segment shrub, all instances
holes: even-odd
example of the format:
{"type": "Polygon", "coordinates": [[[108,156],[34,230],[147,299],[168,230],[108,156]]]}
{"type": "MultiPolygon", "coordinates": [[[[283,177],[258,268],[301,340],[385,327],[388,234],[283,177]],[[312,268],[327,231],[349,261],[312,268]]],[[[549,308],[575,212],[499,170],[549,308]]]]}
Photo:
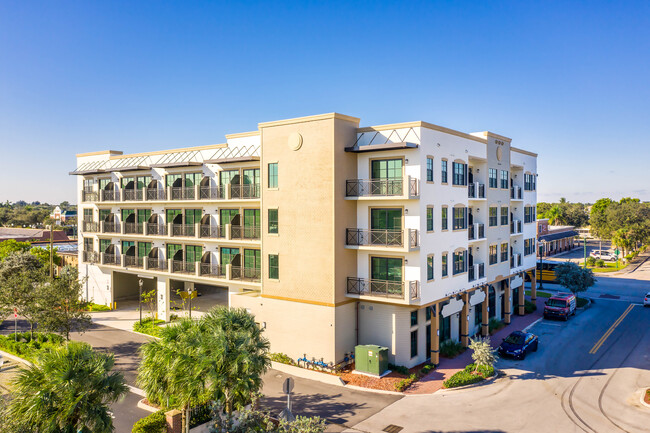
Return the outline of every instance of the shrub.
{"type": "Polygon", "coordinates": [[[465,349],[460,342],[449,339],[442,342],[440,346],[440,354],[447,358],[453,358],[464,351],[465,349]]]}
{"type": "Polygon", "coordinates": [[[530,314],[537,310],[536,304],[528,300],[525,300],[524,309],[526,314],[530,314]]]}
{"type": "Polygon", "coordinates": [[[475,364],[481,367],[492,367],[496,360],[496,355],[495,357],[496,350],[492,348],[489,336],[484,338],[479,337],[477,340],[470,339],[470,343],[469,348],[473,351],[472,356],[473,361],[474,360],[475,364]]]}
{"type": "Polygon", "coordinates": [[[415,374],[411,374],[409,377],[401,380],[395,385],[395,389],[400,392],[401,392],[408,388],[413,382],[417,381],[417,377],[415,374]]]}
{"type": "Polygon", "coordinates": [[[596,263],[596,267],[604,267],[605,265],[605,261],[602,259],[598,259],[597,261],[596,259],[595,265],[596,263]]]}
{"type": "Polygon", "coordinates": [[[391,364],[389,362],[388,366],[389,370],[407,376],[409,375],[409,369],[404,366],[397,365],[391,364]]]}
{"type": "Polygon", "coordinates": [[[96,304],[91,302],[91,303],[88,304],[88,311],[109,311],[111,310],[110,307],[106,306],[107,305],[96,304]]]}
{"type": "Polygon", "coordinates": [[[489,319],[489,333],[491,334],[497,331],[505,326],[504,322],[494,317],[489,319]]]}
{"type": "Polygon", "coordinates": [[[283,353],[271,353],[270,356],[271,361],[277,362],[279,363],[291,365],[295,365],[295,363],[292,358],[291,358],[287,355],[283,353]]]}
{"type": "Polygon", "coordinates": [[[140,322],[138,321],[134,323],[133,328],[134,331],[154,336],[158,336],[160,332],[161,327],[157,325],[165,322],[162,320],[153,320],[149,317],[144,319],[140,322]]]}
{"type": "Polygon", "coordinates": [[[478,369],[475,364],[470,364],[466,366],[464,370],[471,373],[476,371],[481,374],[485,378],[493,376],[495,372],[495,370],[493,366],[488,366],[480,365],[479,364],[478,369]]]}
{"type": "Polygon", "coordinates": [[[60,335],[49,333],[34,333],[33,339],[28,331],[24,333],[10,334],[6,336],[0,335],[0,349],[33,362],[41,353],[49,352],[63,344],[65,339],[60,335]]]}
{"type": "Polygon", "coordinates": [[[482,375],[469,372],[465,370],[461,370],[453,375],[447,380],[442,383],[445,388],[451,388],[463,386],[471,384],[477,383],[484,380],[484,377],[482,375]]]}
{"type": "Polygon", "coordinates": [[[593,267],[596,265],[596,260],[595,258],[590,256],[591,257],[588,257],[586,261],[588,266],[593,267]]]}
{"type": "Polygon", "coordinates": [[[427,374],[431,371],[436,367],[432,364],[426,364],[420,371],[420,375],[423,376],[427,375],[427,374]]]}
{"type": "Polygon", "coordinates": [[[159,411],[148,415],[148,416],[137,421],[134,425],[132,429],[132,433],[166,433],[166,418],[163,411],[159,411]]]}

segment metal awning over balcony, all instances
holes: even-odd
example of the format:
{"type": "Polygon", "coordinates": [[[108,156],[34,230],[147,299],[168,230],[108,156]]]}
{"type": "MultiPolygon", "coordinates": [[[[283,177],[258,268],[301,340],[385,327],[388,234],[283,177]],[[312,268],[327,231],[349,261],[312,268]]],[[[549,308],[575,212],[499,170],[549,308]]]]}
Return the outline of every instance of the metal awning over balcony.
{"type": "Polygon", "coordinates": [[[221,164],[251,161],[260,161],[260,145],[250,145],[252,146],[231,147],[219,149],[209,158],[204,163],[212,163],[221,164]]]}
{"type": "Polygon", "coordinates": [[[359,153],[381,151],[393,150],[406,149],[414,149],[418,148],[418,144],[405,142],[398,142],[396,143],[391,143],[377,144],[358,146],[346,147],[345,150],[346,152],[359,153]]]}

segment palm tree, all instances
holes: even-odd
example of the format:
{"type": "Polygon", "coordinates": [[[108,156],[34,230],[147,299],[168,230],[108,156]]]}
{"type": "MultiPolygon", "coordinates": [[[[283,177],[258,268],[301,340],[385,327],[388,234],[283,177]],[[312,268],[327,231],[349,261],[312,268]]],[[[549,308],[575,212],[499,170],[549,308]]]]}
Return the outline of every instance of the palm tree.
{"type": "Polygon", "coordinates": [[[225,307],[216,307],[197,321],[186,318],[161,330],[160,339],[146,343],[141,349],[142,361],[139,368],[138,383],[144,390],[148,399],[165,407],[176,407],[182,409],[184,429],[189,430],[189,410],[191,406],[212,401],[221,401],[228,413],[249,403],[262,385],[261,375],[270,367],[268,340],[262,336],[262,332],[252,316],[243,309],[229,309],[225,307]]]}
{"type": "Polygon", "coordinates": [[[10,404],[9,414],[13,419],[22,420],[22,424],[31,431],[53,433],[109,433],[114,431],[112,419],[109,413],[109,405],[124,396],[128,390],[122,374],[118,372],[110,372],[114,364],[114,356],[95,352],[87,343],[71,342],[63,346],[41,356],[36,364],[20,371],[13,384],[13,399],[10,404]]]}
{"type": "Polygon", "coordinates": [[[562,208],[556,205],[552,206],[547,212],[545,216],[549,219],[549,225],[561,225],[566,223],[566,219],[562,208]]]}

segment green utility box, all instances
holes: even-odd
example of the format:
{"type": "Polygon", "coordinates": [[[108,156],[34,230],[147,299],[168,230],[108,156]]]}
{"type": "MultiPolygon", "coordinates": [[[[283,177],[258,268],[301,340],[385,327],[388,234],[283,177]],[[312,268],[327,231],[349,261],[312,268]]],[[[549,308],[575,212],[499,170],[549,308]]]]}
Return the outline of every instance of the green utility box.
{"type": "Polygon", "coordinates": [[[384,372],[388,370],[388,349],[389,348],[375,345],[360,345],[355,347],[355,370],[381,376],[384,372]]]}

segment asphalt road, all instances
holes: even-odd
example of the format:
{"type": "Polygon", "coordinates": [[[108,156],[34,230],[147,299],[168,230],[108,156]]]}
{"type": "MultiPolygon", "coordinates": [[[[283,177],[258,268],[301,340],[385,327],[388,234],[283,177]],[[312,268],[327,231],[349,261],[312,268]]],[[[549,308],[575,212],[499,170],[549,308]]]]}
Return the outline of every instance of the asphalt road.
{"type": "Polygon", "coordinates": [[[650,387],[650,372],[647,367],[650,356],[650,309],[623,302],[599,300],[589,309],[566,322],[541,320],[530,329],[540,337],[540,349],[522,361],[500,360],[496,366],[507,374],[493,383],[463,390],[449,390],[426,396],[407,396],[347,431],[380,432],[389,425],[403,427],[402,433],[419,432],[635,432],[647,432],[650,425],[650,410],[639,403],[641,387],[650,387]]]}

